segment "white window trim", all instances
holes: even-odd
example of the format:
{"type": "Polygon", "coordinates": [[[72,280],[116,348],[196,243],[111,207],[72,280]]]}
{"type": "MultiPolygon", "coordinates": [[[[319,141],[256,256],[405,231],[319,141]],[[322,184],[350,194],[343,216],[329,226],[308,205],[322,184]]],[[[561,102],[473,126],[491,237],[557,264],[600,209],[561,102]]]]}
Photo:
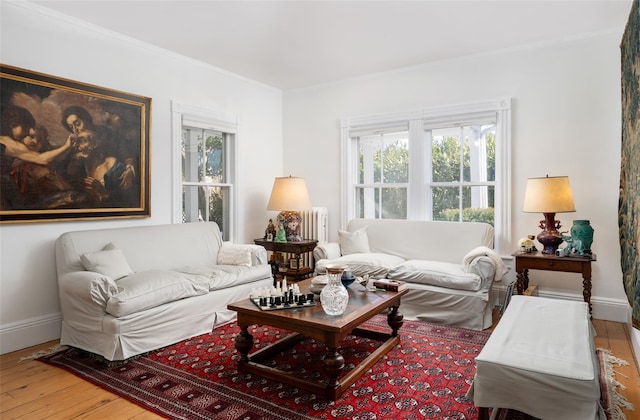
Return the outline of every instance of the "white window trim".
{"type": "MultiPolygon", "coordinates": [[[[511,98],[500,98],[499,99],[467,104],[446,106],[381,115],[345,118],[340,121],[342,170],[341,183],[341,216],[340,225],[343,230],[349,220],[354,217],[355,205],[351,187],[357,180],[357,167],[355,157],[357,153],[355,142],[350,140],[353,133],[370,133],[390,127],[409,125],[409,132],[414,133],[423,132],[424,121],[445,123],[449,121],[493,112],[497,113],[496,132],[500,134],[501,140],[496,147],[496,154],[494,212],[495,220],[495,239],[494,248],[501,254],[509,255],[511,247],[511,202],[510,198],[511,186],[511,98]]],[[[424,198],[408,196],[408,219],[415,219],[417,215],[412,213],[410,200],[421,200],[420,209],[428,204],[424,198]]],[[[420,156],[421,151],[411,150],[410,156],[420,156]]]]}
{"type": "Polygon", "coordinates": [[[236,237],[238,218],[236,214],[237,204],[237,193],[239,189],[238,178],[238,146],[240,127],[240,120],[238,116],[225,114],[221,112],[209,109],[184,104],[173,100],[171,105],[172,119],[172,145],[173,149],[172,168],[173,179],[172,198],[172,223],[182,223],[182,174],[181,155],[182,129],[183,125],[192,125],[201,128],[233,134],[235,138],[233,150],[228,149],[226,159],[230,162],[228,178],[230,182],[230,194],[229,225],[230,231],[228,236],[232,242],[238,242],[236,237]]]}

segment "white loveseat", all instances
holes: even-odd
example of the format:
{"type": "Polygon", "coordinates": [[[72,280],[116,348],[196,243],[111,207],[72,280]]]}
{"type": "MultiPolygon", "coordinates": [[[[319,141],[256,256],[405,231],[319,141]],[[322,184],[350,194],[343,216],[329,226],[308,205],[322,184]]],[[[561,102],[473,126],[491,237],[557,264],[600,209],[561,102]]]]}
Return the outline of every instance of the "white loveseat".
{"type": "Polygon", "coordinates": [[[492,249],[494,231],[491,225],[484,223],[465,223],[377,219],[351,219],[345,231],[339,231],[339,242],[319,244],[314,251],[317,274],[323,274],[328,264],[344,264],[357,276],[368,274],[373,278],[386,278],[407,281],[409,292],[403,296],[400,309],[406,319],[416,319],[478,330],[491,327],[493,306],[490,302],[490,291],[494,280],[499,282],[508,270],[501,259],[492,249]]]}
{"type": "Polygon", "coordinates": [[[254,287],[272,286],[273,280],[265,248],[254,245],[231,245],[223,242],[217,224],[209,222],[67,232],[57,239],[55,247],[59,293],[62,312],[61,344],[76,347],[101,356],[110,361],[119,361],[211,331],[215,326],[232,321],[237,313],[226,309],[229,302],[246,298],[254,287]]]}

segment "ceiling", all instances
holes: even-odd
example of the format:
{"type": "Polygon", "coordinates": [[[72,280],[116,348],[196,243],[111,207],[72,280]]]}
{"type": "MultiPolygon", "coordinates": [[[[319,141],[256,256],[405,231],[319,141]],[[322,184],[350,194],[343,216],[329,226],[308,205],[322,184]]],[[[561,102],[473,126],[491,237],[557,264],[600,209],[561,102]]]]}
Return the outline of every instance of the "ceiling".
{"type": "Polygon", "coordinates": [[[233,73],[285,90],[332,82],[357,76],[464,56],[545,43],[607,31],[622,31],[627,20],[632,0],[512,0],[490,1],[485,0],[343,1],[339,0],[305,1],[220,1],[92,0],[78,1],[41,0],[31,2],[107,29],[209,64],[233,73]]]}

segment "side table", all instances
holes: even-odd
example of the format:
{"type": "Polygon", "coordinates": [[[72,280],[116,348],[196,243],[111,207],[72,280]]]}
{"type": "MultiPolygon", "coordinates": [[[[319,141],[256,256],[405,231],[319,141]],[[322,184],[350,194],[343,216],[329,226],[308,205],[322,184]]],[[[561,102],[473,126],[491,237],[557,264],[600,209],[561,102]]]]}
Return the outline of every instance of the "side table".
{"type": "Polygon", "coordinates": [[[272,268],[272,272],[275,282],[280,277],[287,277],[288,280],[292,280],[296,282],[312,276],[315,268],[315,264],[312,255],[309,260],[311,265],[307,266],[301,266],[301,259],[299,255],[312,252],[319,241],[311,239],[306,239],[296,242],[279,242],[269,241],[262,239],[255,239],[254,244],[263,246],[268,251],[272,251],[274,254],[279,253],[289,253],[295,255],[295,259],[298,263],[293,267],[287,267],[286,271],[281,271],[277,264],[271,264],[272,268]]]}
{"type": "Polygon", "coordinates": [[[583,296],[584,302],[588,303],[590,315],[592,311],[591,298],[592,281],[591,276],[592,274],[591,263],[596,260],[596,254],[586,254],[583,256],[559,256],[548,254],[544,254],[538,251],[530,253],[520,252],[516,252],[511,255],[515,257],[517,284],[517,293],[521,296],[528,287],[529,283],[528,273],[529,269],[562,272],[566,272],[581,273],[583,280],[583,296]]]}

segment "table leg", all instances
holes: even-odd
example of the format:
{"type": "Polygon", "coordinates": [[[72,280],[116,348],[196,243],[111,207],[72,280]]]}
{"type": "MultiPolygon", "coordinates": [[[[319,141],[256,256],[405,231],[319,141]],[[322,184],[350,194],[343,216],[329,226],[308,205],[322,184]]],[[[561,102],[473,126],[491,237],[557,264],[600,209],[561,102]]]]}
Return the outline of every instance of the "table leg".
{"type": "Polygon", "coordinates": [[[345,361],[343,356],[339,353],[337,347],[327,347],[327,351],[325,355],[322,360],[323,362],[325,372],[328,376],[327,387],[327,391],[334,388],[337,388],[339,384],[337,380],[338,377],[345,365],[345,361]]]}
{"type": "Polygon", "coordinates": [[[478,420],[489,420],[490,418],[487,407],[479,407],[478,409],[479,411],[478,420]]]}
{"type": "Polygon", "coordinates": [[[528,274],[528,269],[524,268],[521,272],[517,272],[517,281],[516,286],[518,295],[523,295],[525,290],[528,288],[529,281],[528,274]]]}
{"type": "Polygon", "coordinates": [[[388,324],[392,329],[391,337],[392,336],[394,337],[398,335],[398,331],[403,324],[403,314],[398,311],[398,306],[392,306],[388,314],[387,318],[388,324]]]}
{"type": "Polygon", "coordinates": [[[239,363],[239,367],[245,363],[249,362],[248,354],[253,346],[253,337],[248,331],[248,326],[241,326],[241,330],[239,334],[237,334],[234,340],[235,342],[235,347],[238,351],[240,356],[239,363]]]}
{"type": "MultiPolygon", "coordinates": [[[[589,309],[589,313],[592,314],[591,295],[592,284],[591,279],[592,272],[591,267],[591,261],[582,262],[583,291],[583,297],[584,301],[588,303],[589,309]]],[[[593,319],[592,315],[590,319],[593,319]]]]}
{"type": "MultiPolygon", "coordinates": [[[[592,314],[592,305],[590,301],[591,295],[592,283],[591,278],[585,278],[587,277],[583,278],[583,296],[584,302],[588,303],[589,309],[589,313],[592,314]]],[[[592,315],[591,317],[591,321],[593,319],[592,315]]]]}

